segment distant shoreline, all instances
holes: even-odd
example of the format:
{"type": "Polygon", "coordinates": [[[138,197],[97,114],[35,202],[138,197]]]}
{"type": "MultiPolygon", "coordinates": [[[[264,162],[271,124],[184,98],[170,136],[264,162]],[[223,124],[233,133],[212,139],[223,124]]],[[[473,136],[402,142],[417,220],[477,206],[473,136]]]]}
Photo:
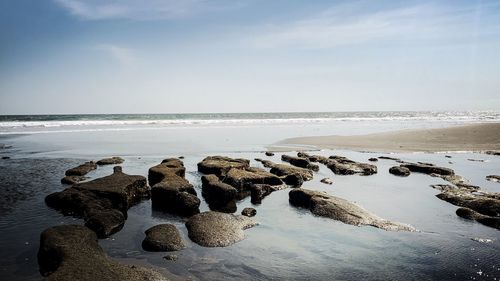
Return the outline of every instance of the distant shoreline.
{"type": "Polygon", "coordinates": [[[388,152],[428,152],[461,151],[472,151],[476,152],[488,150],[500,150],[500,123],[480,123],[482,124],[462,125],[443,128],[427,129],[403,130],[389,132],[352,136],[319,136],[290,138],[279,142],[268,148],[271,149],[282,150],[288,147],[295,148],[300,146],[321,149],[345,149],[361,151],[388,152]]]}

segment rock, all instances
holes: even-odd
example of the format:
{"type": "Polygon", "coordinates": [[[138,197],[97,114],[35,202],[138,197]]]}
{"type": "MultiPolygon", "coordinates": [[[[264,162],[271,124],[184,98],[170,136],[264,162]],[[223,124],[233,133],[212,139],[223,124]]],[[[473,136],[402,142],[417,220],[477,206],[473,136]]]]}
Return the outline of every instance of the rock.
{"type": "Polygon", "coordinates": [[[394,166],[389,169],[389,172],[394,175],[399,176],[405,177],[409,176],[411,172],[410,171],[408,168],[399,166],[394,166]]]}
{"type": "Polygon", "coordinates": [[[223,182],[231,185],[239,190],[243,189],[245,185],[252,184],[261,184],[278,185],[282,185],[283,181],[279,177],[260,168],[249,167],[247,168],[232,168],[227,172],[225,178],[224,176],[223,182]]]}
{"type": "Polygon", "coordinates": [[[85,163],[76,167],[70,169],[65,172],[65,175],[68,176],[83,176],[85,175],[91,171],[97,169],[97,165],[95,162],[91,161],[87,162],[85,162],[85,163]]]}
{"type": "Polygon", "coordinates": [[[425,163],[406,163],[399,165],[402,167],[408,168],[411,172],[415,172],[428,174],[449,175],[453,175],[454,171],[451,169],[443,167],[434,166],[433,164],[425,163]]]}
{"type": "Polygon", "coordinates": [[[129,175],[122,172],[122,168],[119,166],[115,166],[113,174],[90,181],[73,185],[73,188],[80,190],[87,190],[99,195],[100,197],[104,197],[114,201],[119,201],[114,205],[123,205],[125,210],[144,199],[150,198],[150,190],[145,177],[138,175],[129,175]]]}
{"type": "Polygon", "coordinates": [[[304,181],[301,175],[297,174],[289,174],[287,175],[281,177],[281,178],[284,183],[292,187],[301,187],[304,181]]]}
{"type": "Polygon", "coordinates": [[[186,247],[181,236],[179,232],[176,227],[172,224],[160,224],[155,226],[154,226],[145,231],[146,237],[143,241],[142,244],[143,249],[147,251],[178,251],[186,247]]]}
{"type": "Polygon", "coordinates": [[[245,235],[243,230],[250,228],[258,224],[256,221],[248,217],[210,211],[192,216],[186,223],[186,225],[190,239],[194,242],[205,247],[223,247],[231,245],[244,239],[245,235]]]}
{"type": "Polygon", "coordinates": [[[438,177],[455,185],[465,185],[469,184],[469,181],[461,176],[456,174],[446,175],[437,174],[431,173],[430,176],[434,177],[438,177]]]}
{"type": "Polygon", "coordinates": [[[198,171],[205,174],[214,174],[219,177],[225,176],[228,171],[232,168],[238,168],[240,169],[249,168],[249,160],[245,159],[235,159],[227,157],[219,156],[209,156],[202,160],[198,165],[198,171]]]}
{"type": "Polygon", "coordinates": [[[85,180],[87,179],[87,177],[81,176],[65,176],[65,177],[61,179],[61,183],[64,184],[72,185],[85,180]]]}
{"type": "Polygon", "coordinates": [[[257,211],[253,208],[244,208],[241,213],[244,216],[248,217],[252,217],[256,215],[257,211]]]}
{"type": "Polygon", "coordinates": [[[377,173],[377,167],[374,165],[364,163],[360,163],[341,156],[330,156],[328,160],[326,161],[325,165],[336,174],[343,175],[359,174],[366,175],[371,175],[377,173]]]}
{"type": "Polygon", "coordinates": [[[185,178],[185,168],[182,161],[178,159],[174,158],[170,158],[162,161],[162,163],[153,167],[149,169],[148,174],[148,180],[150,185],[152,186],[162,181],[167,175],[171,174],[175,174],[180,177],[185,178]]]}
{"type": "Polygon", "coordinates": [[[119,157],[112,157],[110,158],[105,158],[100,160],[95,163],[98,165],[115,165],[122,164],[124,161],[125,160],[119,157]]]}
{"type": "Polygon", "coordinates": [[[440,199],[446,201],[452,204],[457,206],[471,209],[483,215],[495,217],[500,217],[500,195],[496,193],[472,192],[468,190],[456,189],[457,190],[446,191],[436,195],[440,199]]]}
{"type": "Polygon", "coordinates": [[[1,158],[2,160],[6,160],[11,159],[11,157],[7,156],[2,156],[1,158]]]}
{"type": "Polygon", "coordinates": [[[107,237],[119,231],[123,227],[127,214],[127,209],[134,204],[145,198],[149,197],[150,191],[145,178],[141,176],[132,176],[122,173],[120,167],[115,167],[115,171],[112,175],[84,183],[75,184],[70,188],[49,195],[44,199],[48,206],[60,211],[64,214],[83,218],[87,226],[91,229],[95,231],[99,238],[103,238],[107,237]]]}
{"type": "Polygon", "coordinates": [[[38,253],[38,263],[40,267],[40,273],[46,277],[42,280],[51,281],[80,280],[85,281],[91,281],[96,280],[109,281],[128,280],[133,281],[156,280],[168,280],[158,272],[139,266],[131,266],[109,259],[97,242],[96,234],[84,226],[76,225],[62,225],[49,228],[42,232],[40,240],[40,247],[38,253]]]}
{"type": "Polygon", "coordinates": [[[232,212],[236,211],[236,201],[238,190],[230,185],[222,182],[220,180],[217,176],[213,175],[205,175],[201,177],[202,181],[202,194],[205,199],[209,205],[210,209],[219,211],[228,212],[232,212]]]}
{"type": "Polygon", "coordinates": [[[390,160],[397,161],[401,161],[401,159],[392,157],[384,156],[379,156],[378,159],[390,160]]]}
{"type": "Polygon", "coordinates": [[[445,155],[446,158],[452,158],[452,156],[450,155],[445,155]]]}
{"type": "Polygon", "coordinates": [[[468,161],[475,162],[487,162],[487,160],[481,159],[472,159],[471,158],[467,159],[468,161]]]}
{"type": "Polygon", "coordinates": [[[162,161],[162,163],[149,169],[148,176],[150,183],[154,184],[151,189],[152,204],[154,208],[178,215],[183,216],[190,216],[199,213],[199,207],[201,202],[197,196],[196,189],[184,178],[185,174],[185,170],[183,162],[181,160],[174,158],[170,158],[162,161]]]}
{"type": "Polygon", "coordinates": [[[500,156],[500,151],[485,151],[485,153],[491,155],[500,156]]]}
{"type": "Polygon", "coordinates": [[[500,217],[496,216],[498,217],[484,215],[471,209],[467,208],[458,208],[456,212],[457,215],[465,219],[474,220],[480,223],[493,228],[500,229],[500,217]]]}
{"type": "Polygon", "coordinates": [[[331,185],[333,184],[333,181],[329,178],[324,178],[319,182],[331,185]]]}
{"type": "Polygon", "coordinates": [[[253,184],[250,186],[251,196],[251,203],[254,204],[261,204],[263,198],[264,198],[276,190],[273,186],[265,184],[253,184]]]}
{"type": "Polygon", "coordinates": [[[312,164],[308,158],[302,157],[296,157],[283,154],[281,158],[282,161],[287,162],[294,166],[309,169],[315,171],[319,171],[319,166],[315,164],[312,164]]]}
{"type": "Polygon", "coordinates": [[[329,158],[321,156],[315,155],[310,155],[305,152],[298,152],[297,155],[298,157],[305,158],[309,159],[309,161],[314,162],[320,162],[320,163],[329,158]]]}
{"type": "Polygon", "coordinates": [[[371,162],[378,162],[378,158],[369,158],[368,160],[371,162]]]}
{"type": "Polygon", "coordinates": [[[313,179],[313,174],[311,170],[284,164],[278,164],[271,161],[266,160],[262,160],[260,161],[265,167],[270,168],[270,173],[277,175],[277,176],[281,176],[296,175],[301,177],[303,181],[308,181],[313,179]]]}
{"type": "Polygon", "coordinates": [[[486,175],[486,180],[494,182],[500,182],[500,176],[498,175],[488,175],[487,177],[486,175]]]}
{"type": "Polygon", "coordinates": [[[272,152],[267,151],[266,153],[265,151],[265,155],[270,157],[276,155],[272,152]]]}
{"type": "Polygon", "coordinates": [[[340,221],[344,223],[358,226],[363,225],[369,225],[386,230],[395,231],[417,231],[414,227],[405,224],[397,223],[382,219],[375,215],[370,213],[359,206],[344,199],[329,195],[325,193],[301,188],[290,191],[289,196],[289,201],[292,206],[307,208],[314,214],[320,216],[329,218],[340,221]]]}
{"type": "Polygon", "coordinates": [[[163,257],[163,259],[171,261],[175,261],[178,260],[178,256],[176,255],[170,254],[172,255],[167,255],[163,257]]]}

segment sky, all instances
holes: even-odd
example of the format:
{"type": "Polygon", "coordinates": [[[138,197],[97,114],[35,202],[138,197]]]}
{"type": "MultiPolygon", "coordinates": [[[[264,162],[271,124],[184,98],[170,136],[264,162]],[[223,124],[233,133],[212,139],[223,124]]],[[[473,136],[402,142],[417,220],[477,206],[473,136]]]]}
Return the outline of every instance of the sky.
{"type": "Polygon", "coordinates": [[[500,1],[397,1],[203,0],[1,0],[0,5],[0,114],[158,113],[241,112],[434,110],[500,110],[500,1]]]}

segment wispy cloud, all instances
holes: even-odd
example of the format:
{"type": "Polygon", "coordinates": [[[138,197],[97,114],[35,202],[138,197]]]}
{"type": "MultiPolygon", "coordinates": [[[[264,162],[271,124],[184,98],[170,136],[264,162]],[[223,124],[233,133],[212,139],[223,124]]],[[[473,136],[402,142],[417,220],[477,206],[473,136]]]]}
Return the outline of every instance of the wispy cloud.
{"type": "Polygon", "coordinates": [[[102,52],[109,56],[118,63],[122,65],[123,66],[129,66],[133,64],[133,63],[137,61],[137,58],[134,51],[132,49],[124,47],[111,44],[98,44],[91,49],[102,52]]]}
{"type": "Polygon", "coordinates": [[[137,20],[153,20],[179,18],[196,14],[205,11],[219,8],[205,0],[124,0],[120,1],[114,0],[53,0],[74,15],[86,20],[128,19],[137,20]]]}
{"type": "MultiPolygon", "coordinates": [[[[358,2],[354,3],[336,6],[326,11],[313,15],[308,18],[281,24],[268,25],[260,29],[250,41],[251,45],[261,48],[290,47],[301,48],[328,48],[345,45],[351,45],[367,43],[377,41],[389,41],[393,42],[441,39],[456,39],[473,36],[480,34],[487,35],[500,34],[500,23],[498,19],[486,28],[477,29],[477,14],[488,8],[480,5],[474,5],[458,8],[439,6],[432,4],[424,4],[408,7],[386,7],[382,10],[366,11],[358,2]]],[[[491,20],[482,18],[483,21],[491,20]]],[[[498,4],[493,5],[498,8],[498,4]]]]}

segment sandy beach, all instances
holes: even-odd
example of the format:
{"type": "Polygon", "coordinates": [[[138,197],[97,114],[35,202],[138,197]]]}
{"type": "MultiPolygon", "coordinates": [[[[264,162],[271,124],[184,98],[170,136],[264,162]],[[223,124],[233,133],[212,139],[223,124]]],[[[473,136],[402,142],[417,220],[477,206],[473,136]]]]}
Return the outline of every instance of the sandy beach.
{"type": "Polygon", "coordinates": [[[348,149],[362,151],[393,152],[428,152],[451,151],[472,151],[476,152],[488,150],[500,150],[500,123],[485,123],[481,124],[476,124],[442,128],[406,130],[401,130],[390,132],[351,136],[344,136],[338,135],[290,138],[282,141],[269,148],[282,150],[285,147],[289,146],[293,147],[299,145],[304,146],[312,146],[322,149],[348,149]]]}

